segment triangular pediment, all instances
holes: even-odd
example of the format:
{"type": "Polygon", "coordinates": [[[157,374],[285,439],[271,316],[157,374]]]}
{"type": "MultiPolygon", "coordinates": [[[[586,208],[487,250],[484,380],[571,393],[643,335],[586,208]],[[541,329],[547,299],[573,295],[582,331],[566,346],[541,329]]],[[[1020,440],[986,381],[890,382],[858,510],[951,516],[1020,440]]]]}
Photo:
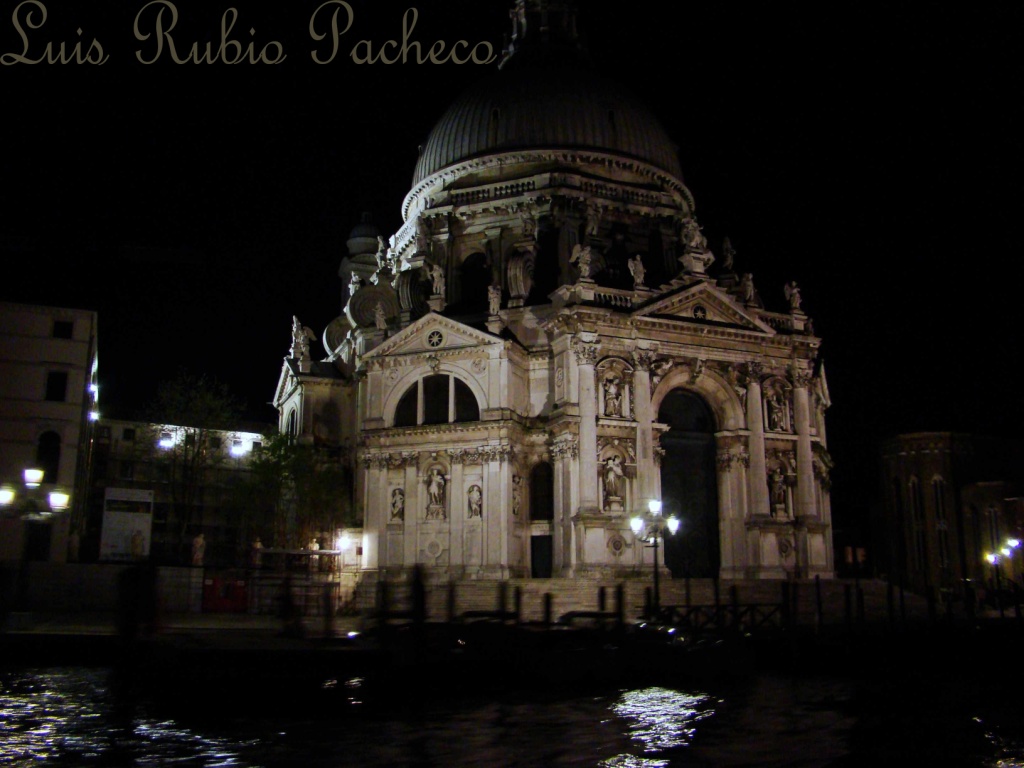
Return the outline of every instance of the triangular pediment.
{"type": "Polygon", "coordinates": [[[652,302],[636,310],[632,315],[637,318],[644,317],[678,320],[700,325],[732,326],[752,331],[774,334],[774,330],[739,303],[733,297],[710,282],[703,282],[681,288],[652,302]]]}
{"type": "Polygon", "coordinates": [[[274,407],[279,407],[285,400],[296,384],[296,378],[286,358],[283,363],[281,372],[273,401],[274,407]]]}
{"type": "Polygon", "coordinates": [[[441,315],[431,312],[408,326],[363,355],[364,360],[396,355],[427,354],[438,352],[447,352],[503,343],[501,339],[491,334],[476,329],[441,315]]]}

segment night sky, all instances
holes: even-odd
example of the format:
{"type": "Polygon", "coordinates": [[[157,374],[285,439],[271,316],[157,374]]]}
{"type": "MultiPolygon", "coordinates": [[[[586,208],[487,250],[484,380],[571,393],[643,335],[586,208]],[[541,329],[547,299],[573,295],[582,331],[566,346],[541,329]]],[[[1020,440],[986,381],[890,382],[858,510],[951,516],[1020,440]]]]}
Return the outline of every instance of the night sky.
{"type": "MultiPolygon", "coordinates": [[[[879,439],[901,431],[950,429],[1005,434],[1024,423],[1015,359],[1020,355],[1020,245],[1022,101],[1021,14],[1010,4],[982,9],[819,4],[809,11],[778,3],[638,2],[584,9],[579,17],[596,67],[628,85],[656,114],[679,146],[684,177],[713,250],[727,234],[737,251],[736,271],[751,271],[768,309],[784,310],[783,283],[796,279],[819,336],[834,404],[828,415],[829,447],[836,459],[835,504],[840,521],[855,520],[878,485],[875,463],[879,439]]],[[[336,275],[348,233],[366,210],[387,236],[396,230],[420,145],[452,99],[491,69],[471,64],[354,64],[347,55],[357,41],[400,38],[406,2],[350,0],[355,19],[334,62],[318,66],[310,58],[309,18],[320,2],[239,3],[234,38],[256,49],[279,40],[288,58],[280,65],[173,64],[167,52],[152,66],[137,62],[135,50],[152,56],[153,45],[135,40],[132,21],[145,2],[44,2],[50,16],[42,29],[29,32],[29,59],[44,56],[46,43],[100,40],[107,63],[0,66],[1,300],[46,303],[99,310],[101,407],[107,415],[132,415],[178,367],[209,372],[247,401],[250,417],[274,421],[269,402],[288,346],[292,314],[318,333],[341,311],[341,284],[336,275]]],[[[414,40],[503,44],[511,0],[419,2],[414,40]]],[[[194,41],[217,40],[226,2],[178,0],[177,48],[183,55],[194,41]]],[[[23,52],[10,16],[17,2],[0,1],[0,54],[23,52]]]]}

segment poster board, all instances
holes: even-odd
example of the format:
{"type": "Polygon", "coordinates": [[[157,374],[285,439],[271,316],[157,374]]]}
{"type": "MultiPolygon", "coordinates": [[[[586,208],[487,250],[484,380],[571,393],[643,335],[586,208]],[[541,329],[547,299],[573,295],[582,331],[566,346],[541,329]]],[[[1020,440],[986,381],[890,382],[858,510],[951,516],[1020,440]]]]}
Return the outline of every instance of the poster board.
{"type": "Polygon", "coordinates": [[[150,553],[154,497],[154,492],[150,490],[115,488],[107,488],[105,492],[100,547],[100,560],[115,561],[133,561],[147,559],[150,553]]]}

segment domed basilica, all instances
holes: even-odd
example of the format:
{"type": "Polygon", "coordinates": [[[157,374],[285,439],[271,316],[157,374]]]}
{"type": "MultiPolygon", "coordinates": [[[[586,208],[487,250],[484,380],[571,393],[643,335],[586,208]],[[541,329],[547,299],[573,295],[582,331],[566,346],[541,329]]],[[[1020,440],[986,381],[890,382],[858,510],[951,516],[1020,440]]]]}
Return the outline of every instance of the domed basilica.
{"type": "Polygon", "coordinates": [[[678,534],[666,538],[666,565],[677,575],[739,579],[832,576],[833,556],[824,412],[830,403],[815,336],[795,282],[787,286],[788,307],[766,311],[749,275],[736,274],[728,240],[714,255],[702,233],[673,142],[645,107],[588,69],[571,2],[516,0],[512,34],[497,72],[451,105],[424,142],[402,210],[404,226],[386,238],[366,219],[352,231],[341,267],[344,310],[323,332],[326,360],[312,359],[313,333],[297,320],[275,398],[283,432],[340,449],[354,479],[350,500],[362,521],[362,569],[368,574],[401,574],[418,564],[447,579],[610,578],[650,572],[651,551],[633,535],[629,520],[655,500],[683,523],[678,534]]]}

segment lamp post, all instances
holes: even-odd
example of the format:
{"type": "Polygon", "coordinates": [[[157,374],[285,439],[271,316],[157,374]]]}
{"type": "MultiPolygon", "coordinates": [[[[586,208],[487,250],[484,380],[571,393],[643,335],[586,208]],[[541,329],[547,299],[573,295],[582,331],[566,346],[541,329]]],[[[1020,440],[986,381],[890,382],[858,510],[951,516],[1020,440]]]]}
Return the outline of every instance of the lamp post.
{"type": "Polygon", "coordinates": [[[8,485],[0,486],[0,513],[6,518],[17,518],[21,524],[21,536],[17,590],[17,609],[26,611],[28,594],[28,524],[49,523],[54,514],[66,510],[70,502],[70,495],[57,487],[45,492],[41,487],[45,472],[37,468],[28,468],[23,471],[23,489],[8,485]]]}
{"type": "Polygon", "coordinates": [[[999,612],[1000,619],[1004,619],[1005,615],[1001,592],[1001,578],[999,564],[1001,555],[997,553],[988,553],[985,558],[993,567],[994,574],[995,596],[996,601],[999,612]]]}
{"type": "Polygon", "coordinates": [[[634,516],[630,521],[630,525],[635,537],[653,549],[653,612],[656,617],[660,612],[658,552],[659,544],[663,539],[666,528],[670,535],[675,535],[681,522],[674,515],[666,520],[662,515],[662,503],[658,500],[649,501],[647,514],[634,516]]]}

